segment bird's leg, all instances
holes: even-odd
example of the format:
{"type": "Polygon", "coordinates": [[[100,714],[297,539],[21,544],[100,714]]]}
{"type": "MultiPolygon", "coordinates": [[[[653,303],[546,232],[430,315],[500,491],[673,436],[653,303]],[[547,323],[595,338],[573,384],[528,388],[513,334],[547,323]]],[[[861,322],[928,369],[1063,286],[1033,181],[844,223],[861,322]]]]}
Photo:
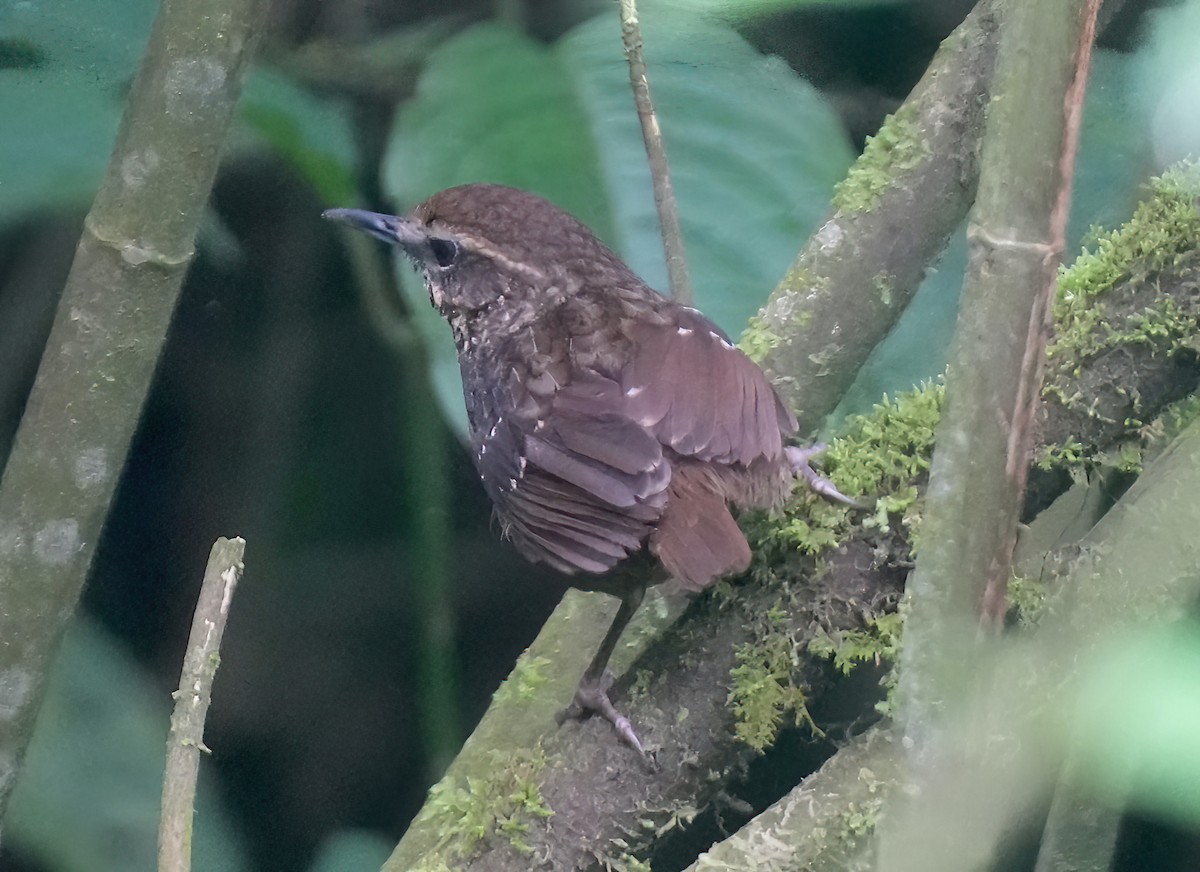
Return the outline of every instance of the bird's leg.
{"type": "Polygon", "coordinates": [[[612,705],[607,692],[613,680],[612,675],[607,670],[607,665],[625,628],[642,602],[645,592],[645,584],[633,584],[621,596],[621,604],[604,638],[581,679],[572,702],[568,708],[558,714],[557,720],[560,725],[568,719],[580,719],[595,712],[610,722],[624,741],[640,753],[645,753],[638,737],[629,720],[612,705]]]}
{"type": "Polygon", "coordinates": [[[824,444],[817,444],[804,448],[793,446],[785,446],[785,451],[794,473],[803,478],[809,488],[816,493],[825,497],[856,508],[863,508],[862,504],[842,494],[831,480],[814,470],[810,464],[810,459],[823,453],[828,447],[824,444]]]}

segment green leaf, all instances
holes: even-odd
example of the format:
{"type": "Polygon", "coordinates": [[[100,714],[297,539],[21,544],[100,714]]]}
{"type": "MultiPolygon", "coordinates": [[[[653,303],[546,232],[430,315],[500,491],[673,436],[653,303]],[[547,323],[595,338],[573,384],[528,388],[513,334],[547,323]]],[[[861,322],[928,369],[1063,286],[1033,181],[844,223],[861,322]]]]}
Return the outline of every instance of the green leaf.
{"type": "Polygon", "coordinates": [[[358,198],[353,169],[358,156],[349,123],[340,103],[320,99],[273,70],[260,68],[253,71],[244,88],[238,111],[238,125],[234,130],[230,150],[233,155],[264,146],[288,163],[310,183],[324,202],[330,206],[354,202],[358,198]]]}
{"type": "MultiPolygon", "coordinates": [[[[414,97],[399,113],[385,164],[385,186],[402,210],[444,187],[475,181],[499,182],[535,191],[582,218],[652,285],[665,290],[665,269],[651,187],[615,14],[586,21],[549,48],[499,25],[481,25],[446,43],[432,56],[414,97]]],[[[664,10],[643,19],[650,74],[681,210],[698,307],[733,334],[738,333],[788,267],[801,241],[814,229],[826,209],[832,186],[844,173],[852,156],[839,121],[815,90],[778,60],[762,57],[727,26],[664,10]]],[[[419,328],[429,337],[435,360],[435,386],[449,418],[465,430],[457,366],[448,331],[428,305],[417,281],[404,282],[419,328]]]]}
{"type": "Polygon", "coordinates": [[[57,0],[53,3],[7,3],[0,11],[0,54],[7,61],[0,70],[0,117],[4,118],[4,135],[0,137],[0,226],[33,209],[78,208],[91,201],[105,168],[122,114],[126,86],[133,76],[157,6],[153,0],[57,0]]]}
{"type": "Polygon", "coordinates": [[[1100,794],[1121,805],[1127,801],[1151,813],[1200,829],[1200,682],[1200,628],[1193,622],[1118,643],[1105,656],[1085,661],[1084,686],[1073,727],[1080,764],[1076,770],[1100,794]]]}
{"type": "MultiPolygon", "coordinates": [[[[5,119],[5,135],[0,138],[0,226],[33,211],[86,208],[99,186],[116,137],[128,87],[137,70],[158,5],[154,0],[57,0],[53,3],[9,3],[0,12],[0,116],[5,119]]],[[[235,155],[266,146],[296,167],[330,204],[356,200],[352,169],[356,155],[348,123],[337,106],[321,101],[278,74],[260,68],[248,77],[231,151],[235,155]]]]}
{"type": "Polygon", "coordinates": [[[377,832],[354,829],[343,829],[334,833],[323,842],[314,861],[308,868],[308,872],[377,872],[389,857],[394,846],[394,840],[388,839],[377,832]]]}

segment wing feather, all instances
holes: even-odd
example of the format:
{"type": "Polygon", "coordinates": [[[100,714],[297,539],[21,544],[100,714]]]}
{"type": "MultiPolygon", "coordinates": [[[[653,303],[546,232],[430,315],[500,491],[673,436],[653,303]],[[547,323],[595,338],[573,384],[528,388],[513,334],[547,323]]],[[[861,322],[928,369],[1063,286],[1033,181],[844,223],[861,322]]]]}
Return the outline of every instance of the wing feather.
{"type": "Polygon", "coordinates": [[[630,327],[635,352],[621,377],[622,394],[627,398],[626,413],[678,454],[703,460],[748,465],[760,457],[775,459],[782,454],[783,438],[796,430],[795,419],[779,399],[763,372],[727,339],[724,333],[696,310],[681,309],[676,323],[641,323],[630,327]]]}
{"type": "Polygon", "coordinates": [[[632,352],[619,372],[572,372],[569,384],[559,375],[536,393],[513,381],[495,404],[508,410],[507,417],[497,417],[476,449],[479,470],[507,534],[526,557],[568,572],[605,572],[649,543],[666,568],[686,586],[698,590],[717,577],[745,568],[750,552],[728,508],[721,486],[701,462],[743,465],[782,458],[783,438],[795,430],[795,421],[760,370],[710,322],[692,309],[679,309],[672,317],[623,324],[632,352]]]}

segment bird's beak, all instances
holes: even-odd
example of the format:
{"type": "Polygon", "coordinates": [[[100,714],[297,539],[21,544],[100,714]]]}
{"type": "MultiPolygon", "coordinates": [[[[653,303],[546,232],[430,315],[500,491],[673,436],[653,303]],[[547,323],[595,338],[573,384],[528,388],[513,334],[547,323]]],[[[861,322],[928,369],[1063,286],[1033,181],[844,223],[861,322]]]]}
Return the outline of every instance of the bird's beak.
{"type": "Polygon", "coordinates": [[[427,236],[420,227],[407,218],[356,209],[338,208],[324,211],[321,217],[346,224],[353,228],[367,233],[387,243],[401,246],[410,250],[426,240],[427,236]]]}

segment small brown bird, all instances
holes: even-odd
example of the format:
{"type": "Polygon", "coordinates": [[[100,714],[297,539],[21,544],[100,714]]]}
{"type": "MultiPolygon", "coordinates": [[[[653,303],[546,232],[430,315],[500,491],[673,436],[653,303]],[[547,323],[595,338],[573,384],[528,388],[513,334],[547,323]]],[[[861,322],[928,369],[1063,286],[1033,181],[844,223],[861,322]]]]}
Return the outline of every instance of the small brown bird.
{"type": "Polygon", "coordinates": [[[807,467],[810,450],[784,446],[798,424],[761,371],[708,318],[653,291],[582,223],[542,198],[514,188],[475,183],[441,191],[401,217],[348,209],[331,209],[323,214],[400,247],[423,273],[432,303],[450,324],[457,347],[475,464],[504,532],[524,556],[575,576],[574,586],[605,591],[622,599],[621,607],[578,688],[571,714],[599,712],[640,752],[642,746],[628,721],[608,700],[606,664],[648,586],[670,577],[691,592],[749,567],[752,552],[728,507],[775,507],[785,499],[798,472],[823,493],[842,497],[807,467]]]}

